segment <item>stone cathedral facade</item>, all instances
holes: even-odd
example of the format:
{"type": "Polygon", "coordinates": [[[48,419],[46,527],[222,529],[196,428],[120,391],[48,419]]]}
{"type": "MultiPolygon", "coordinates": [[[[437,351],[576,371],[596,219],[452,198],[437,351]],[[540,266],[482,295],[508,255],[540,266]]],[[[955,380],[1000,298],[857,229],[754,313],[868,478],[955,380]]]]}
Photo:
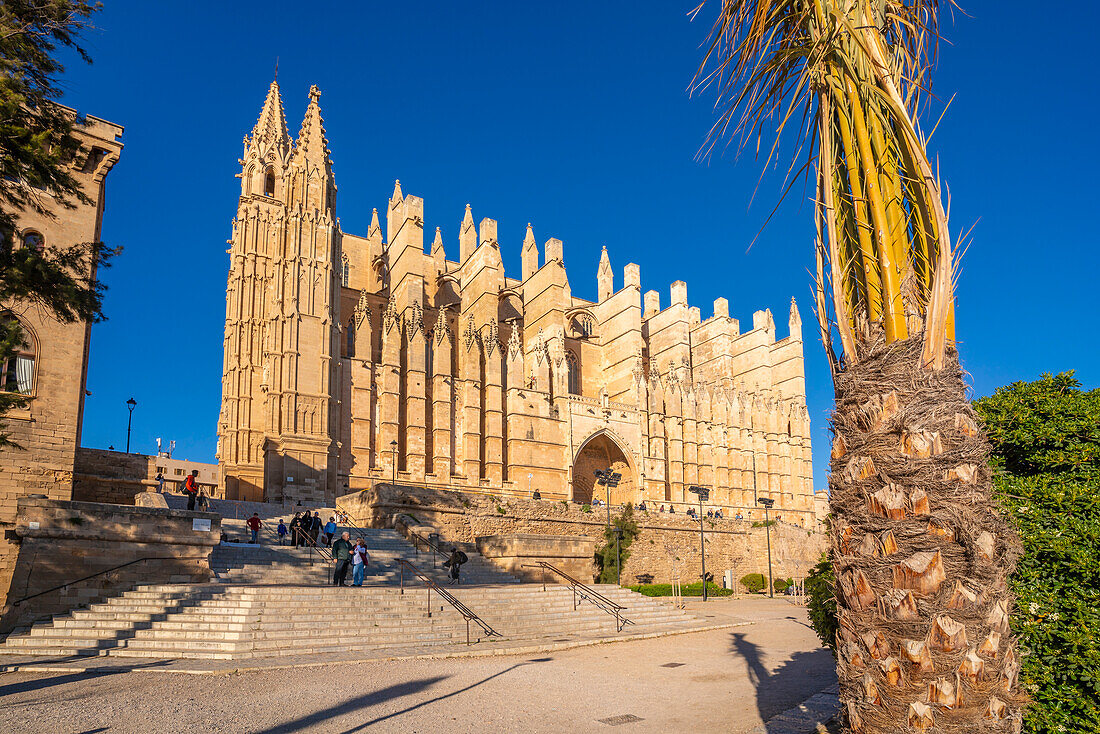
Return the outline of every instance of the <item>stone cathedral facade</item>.
{"type": "Polygon", "coordinates": [[[750,330],[742,331],[722,298],[707,319],[688,304],[686,284],[675,281],[665,309],[656,291],[642,292],[639,266],[629,263],[617,279],[605,248],[596,270],[597,301],[573,297],[560,241],[551,237],[540,248],[530,224],[522,240],[522,277],[505,275],[495,220],[475,221],[469,205],[448,248],[439,226],[427,236],[424,201],[397,186],[364,235],[342,233],[336,215],[336,185],[315,86],[296,141],[289,137],[278,85],[272,83],[258,121],[244,143],[240,197],[231,235],[218,455],[228,498],[321,503],[380,481],[527,496],[586,503],[604,491],[594,485],[594,470],[612,467],[624,477],[611,502],[691,503],[693,484],[711,488],[710,503],[751,518],[761,514],[755,499],[770,496],[785,521],[813,527],[814,507],[800,316],[792,298],[787,336],[779,340],[771,311],[756,311],[750,330]]]}

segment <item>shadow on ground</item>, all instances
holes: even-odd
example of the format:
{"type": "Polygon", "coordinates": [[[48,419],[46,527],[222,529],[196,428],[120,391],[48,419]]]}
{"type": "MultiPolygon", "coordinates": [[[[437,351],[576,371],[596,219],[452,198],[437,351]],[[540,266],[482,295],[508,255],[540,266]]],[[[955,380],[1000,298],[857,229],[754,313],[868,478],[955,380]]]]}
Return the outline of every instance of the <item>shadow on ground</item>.
{"type": "MultiPolygon", "coordinates": [[[[419,693],[442,681],[446,680],[451,676],[442,676],[422,679],[388,687],[350,699],[335,707],[314,713],[295,720],[274,726],[256,734],[290,734],[310,729],[325,721],[366,708],[379,705],[391,700],[419,693]]],[[[554,658],[539,658],[518,663],[474,683],[453,691],[411,704],[397,711],[376,717],[344,731],[343,734],[353,734],[367,729],[373,725],[395,718],[438,702],[458,696],[522,666],[534,663],[548,662],[554,658]]]]}
{"type": "Polygon", "coordinates": [[[834,662],[830,652],[824,648],[808,652],[796,652],[773,672],[769,671],[763,660],[760,648],[748,639],[745,633],[735,631],[731,636],[730,652],[744,659],[748,670],[749,679],[755,688],[757,709],[761,720],[765,722],[765,732],[774,730],[767,723],[771,718],[796,705],[826,687],[829,683],[820,684],[814,682],[818,675],[833,668],[834,662]]]}

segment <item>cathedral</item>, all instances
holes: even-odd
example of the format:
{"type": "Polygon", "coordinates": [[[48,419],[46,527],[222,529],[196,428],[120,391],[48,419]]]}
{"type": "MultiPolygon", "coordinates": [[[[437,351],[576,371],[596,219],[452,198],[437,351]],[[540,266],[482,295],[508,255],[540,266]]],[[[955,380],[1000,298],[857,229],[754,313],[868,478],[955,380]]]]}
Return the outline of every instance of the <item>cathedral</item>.
{"type": "Polygon", "coordinates": [[[597,301],[573,297],[559,238],[538,244],[530,223],[522,240],[520,278],[505,275],[496,220],[476,221],[468,205],[447,253],[439,226],[427,242],[424,200],[396,186],[381,214],[376,210],[365,236],[342,232],[336,216],[336,187],[316,86],[312,89],[297,140],[289,137],[279,87],[273,81],[241,160],[241,194],[233,223],[228,279],[218,457],[227,498],[332,504],[335,497],[383,482],[487,493],[586,503],[607,497],[594,472],[609,468],[622,475],[609,499],[675,507],[698,502],[690,487],[709,488],[709,505],[731,516],[763,517],[757,500],[770,497],[786,522],[813,527],[814,515],[809,421],[806,407],[801,316],[792,298],[786,337],[779,338],[771,311],[757,311],[744,332],[721,297],[707,318],[688,304],[686,283],[674,282],[665,308],[657,291],[642,292],[640,268],[628,263],[617,278],[605,247],[596,269],[597,301]]]}

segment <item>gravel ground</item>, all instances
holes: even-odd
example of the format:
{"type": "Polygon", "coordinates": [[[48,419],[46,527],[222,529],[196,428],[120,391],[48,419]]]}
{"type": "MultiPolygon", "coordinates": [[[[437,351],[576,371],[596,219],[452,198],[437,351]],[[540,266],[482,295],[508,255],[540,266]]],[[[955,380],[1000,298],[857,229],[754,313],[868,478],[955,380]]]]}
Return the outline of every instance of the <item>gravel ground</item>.
{"type": "Polygon", "coordinates": [[[705,613],[718,619],[754,619],[757,625],[524,656],[358,663],[321,668],[284,669],[242,674],[194,675],[140,672],[96,675],[7,673],[0,676],[0,731],[76,733],[111,732],[248,732],[268,734],[300,732],[503,732],[546,733],[614,730],[628,732],[745,732],[835,682],[834,662],[807,624],[804,610],[783,600],[718,600],[707,603],[705,613]],[[599,721],[625,715],[640,719],[620,724],[599,721]]]}

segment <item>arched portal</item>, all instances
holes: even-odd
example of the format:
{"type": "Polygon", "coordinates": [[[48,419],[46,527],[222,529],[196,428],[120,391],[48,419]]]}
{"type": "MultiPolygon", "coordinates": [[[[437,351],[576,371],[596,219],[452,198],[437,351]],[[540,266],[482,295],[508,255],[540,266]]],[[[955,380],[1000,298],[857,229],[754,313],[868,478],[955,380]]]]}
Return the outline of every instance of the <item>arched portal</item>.
{"type": "Polygon", "coordinates": [[[621,504],[628,501],[635,502],[637,493],[637,482],[631,463],[623,449],[606,433],[597,433],[584,443],[575,457],[572,470],[572,501],[584,504],[592,502],[594,494],[602,501],[606,501],[607,497],[606,490],[596,484],[595,471],[609,468],[622,475],[620,485],[610,491],[610,500],[612,504],[621,504]]]}

